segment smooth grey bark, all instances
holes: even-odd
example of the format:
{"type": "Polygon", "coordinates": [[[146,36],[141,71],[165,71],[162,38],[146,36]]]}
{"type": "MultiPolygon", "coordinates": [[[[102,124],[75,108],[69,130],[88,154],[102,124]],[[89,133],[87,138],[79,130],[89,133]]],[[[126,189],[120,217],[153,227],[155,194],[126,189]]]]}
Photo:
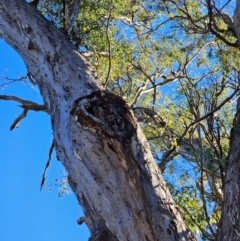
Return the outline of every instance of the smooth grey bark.
{"type": "Polygon", "coordinates": [[[180,212],[174,202],[157,166],[152,157],[150,148],[144,136],[131,111],[123,99],[103,89],[99,84],[97,78],[83,56],[79,54],[63,33],[62,33],[40,15],[35,8],[21,0],[0,0],[0,37],[4,39],[21,55],[29,71],[34,77],[38,85],[49,114],[50,114],[57,156],[65,167],[69,174],[69,182],[81,205],[86,216],[86,221],[91,233],[91,241],[109,240],[132,241],[141,240],[150,241],[196,240],[186,227],[180,212]]]}
{"type": "MultiPolygon", "coordinates": [[[[220,226],[219,227],[217,240],[222,241],[230,241],[240,240],[240,100],[238,97],[236,114],[234,120],[233,127],[231,131],[230,147],[229,156],[226,164],[223,194],[223,206],[222,210],[220,226]]],[[[236,7],[233,20],[235,31],[240,44],[240,1],[237,0],[236,7]]]]}

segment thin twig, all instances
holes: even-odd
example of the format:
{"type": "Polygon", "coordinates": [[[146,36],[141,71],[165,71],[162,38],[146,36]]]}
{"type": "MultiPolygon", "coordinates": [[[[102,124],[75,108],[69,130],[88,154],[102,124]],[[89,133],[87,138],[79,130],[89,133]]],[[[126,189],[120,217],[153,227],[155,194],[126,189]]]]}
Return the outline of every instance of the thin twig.
{"type": "Polygon", "coordinates": [[[29,76],[26,76],[22,77],[18,79],[12,79],[5,77],[2,78],[3,81],[7,81],[6,82],[0,85],[2,87],[6,86],[15,82],[24,82],[28,77],[29,76]]]}

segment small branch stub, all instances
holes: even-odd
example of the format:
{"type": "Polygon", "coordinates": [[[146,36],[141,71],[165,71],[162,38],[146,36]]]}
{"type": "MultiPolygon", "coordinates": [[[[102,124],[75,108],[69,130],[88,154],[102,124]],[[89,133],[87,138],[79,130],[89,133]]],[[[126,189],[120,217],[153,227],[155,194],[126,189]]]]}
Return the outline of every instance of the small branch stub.
{"type": "Polygon", "coordinates": [[[79,225],[81,225],[86,221],[86,217],[80,217],[77,221],[78,226],[79,225]]]}

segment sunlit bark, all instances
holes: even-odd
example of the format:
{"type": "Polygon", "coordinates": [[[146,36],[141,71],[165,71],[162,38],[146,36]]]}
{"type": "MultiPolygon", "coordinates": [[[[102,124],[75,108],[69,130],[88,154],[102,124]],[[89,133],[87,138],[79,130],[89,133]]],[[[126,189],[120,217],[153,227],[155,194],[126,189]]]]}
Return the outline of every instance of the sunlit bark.
{"type": "Polygon", "coordinates": [[[34,7],[21,0],[0,0],[0,37],[10,44],[22,57],[29,71],[34,77],[40,89],[44,102],[51,117],[54,139],[57,155],[69,174],[69,182],[80,203],[84,210],[86,217],[86,222],[91,232],[91,240],[126,240],[130,241],[143,240],[149,241],[158,240],[196,240],[188,230],[176,205],[173,200],[157,166],[153,160],[149,146],[131,111],[123,99],[106,91],[100,86],[96,77],[84,58],[74,48],[63,33],[58,30],[40,15],[34,7]]]}

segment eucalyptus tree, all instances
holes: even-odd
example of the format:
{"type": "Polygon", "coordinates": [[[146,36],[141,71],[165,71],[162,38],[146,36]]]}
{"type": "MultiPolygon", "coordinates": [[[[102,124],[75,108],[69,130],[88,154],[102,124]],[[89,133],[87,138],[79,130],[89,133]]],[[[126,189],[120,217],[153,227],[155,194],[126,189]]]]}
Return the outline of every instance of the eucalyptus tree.
{"type": "MultiPolygon", "coordinates": [[[[239,194],[238,176],[238,114],[235,118],[234,127],[230,133],[238,100],[239,82],[239,31],[237,7],[233,22],[234,1],[196,1],[192,0],[170,1],[122,1],[62,0],[25,2],[21,0],[6,1],[2,0],[0,4],[0,37],[10,44],[22,57],[28,69],[27,77],[30,83],[38,86],[44,101],[44,106],[13,96],[0,95],[1,99],[18,101],[22,104],[23,112],[12,124],[12,129],[26,116],[27,111],[45,111],[50,114],[54,136],[54,140],[50,152],[55,148],[58,157],[68,172],[68,181],[83,208],[85,215],[79,222],[86,221],[91,233],[91,240],[196,240],[192,233],[200,234],[204,240],[239,240],[239,195],[233,195],[233,191],[239,194]],[[162,173],[167,183],[163,180],[162,173]]],[[[41,184],[44,185],[45,173],[41,184]]]]}

